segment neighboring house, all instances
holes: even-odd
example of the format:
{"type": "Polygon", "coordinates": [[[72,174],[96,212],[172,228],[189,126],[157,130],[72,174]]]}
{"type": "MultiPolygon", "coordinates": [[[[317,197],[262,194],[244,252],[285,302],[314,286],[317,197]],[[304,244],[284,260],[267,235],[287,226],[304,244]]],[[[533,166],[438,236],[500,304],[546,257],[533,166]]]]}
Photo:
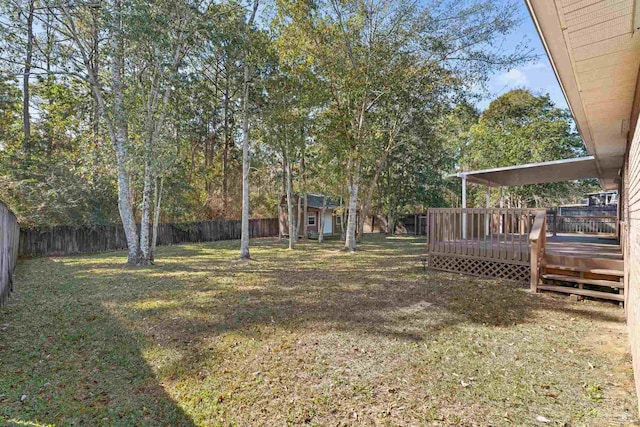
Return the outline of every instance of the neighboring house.
{"type": "MultiPolygon", "coordinates": [[[[324,234],[329,235],[336,233],[340,233],[340,222],[339,218],[336,214],[336,209],[340,206],[326,196],[315,194],[307,194],[307,216],[302,220],[306,221],[308,234],[315,235],[319,234],[319,227],[321,220],[320,218],[325,197],[327,197],[323,222],[324,234]]],[[[283,195],[279,205],[279,228],[281,236],[289,236],[287,197],[283,195]]],[[[293,203],[293,210],[296,222],[301,217],[298,213],[298,204],[301,196],[295,195],[293,203]]],[[[304,232],[304,224],[300,224],[299,231],[301,237],[304,232]]],[[[301,210],[304,210],[304,195],[300,201],[301,210]]]]}
{"type": "Polygon", "coordinates": [[[617,191],[604,191],[600,192],[591,193],[587,194],[585,200],[587,206],[603,206],[616,205],[618,200],[618,195],[617,191]]]}

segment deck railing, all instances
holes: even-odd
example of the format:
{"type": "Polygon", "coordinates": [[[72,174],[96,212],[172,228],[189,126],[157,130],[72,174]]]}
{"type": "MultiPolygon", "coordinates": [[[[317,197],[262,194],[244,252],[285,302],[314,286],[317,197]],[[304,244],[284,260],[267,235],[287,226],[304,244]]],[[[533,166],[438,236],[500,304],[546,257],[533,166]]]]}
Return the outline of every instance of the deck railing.
{"type": "Polygon", "coordinates": [[[433,208],[427,212],[427,260],[429,268],[487,277],[494,277],[529,283],[531,275],[532,252],[536,260],[536,272],[540,254],[539,250],[531,251],[531,233],[541,228],[540,221],[544,221],[547,211],[538,209],[491,209],[433,208]]]}
{"type": "Polygon", "coordinates": [[[530,288],[531,292],[536,293],[539,280],[540,269],[546,246],[546,224],[547,216],[544,211],[539,211],[535,218],[532,229],[529,236],[530,246],[530,266],[531,270],[530,281],[530,288]]]}
{"type": "Polygon", "coordinates": [[[550,233],[552,231],[554,235],[558,233],[579,234],[608,235],[617,236],[617,231],[618,220],[616,216],[572,216],[558,215],[555,213],[547,213],[547,222],[550,233]]]}
{"type": "Polygon", "coordinates": [[[509,209],[435,208],[429,210],[427,214],[428,234],[428,250],[430,254],[452,255],[482,259],[500,260],[524,264],[529,264],[529,237],[535,216],[541,210],[531,209],[509,209]]]}

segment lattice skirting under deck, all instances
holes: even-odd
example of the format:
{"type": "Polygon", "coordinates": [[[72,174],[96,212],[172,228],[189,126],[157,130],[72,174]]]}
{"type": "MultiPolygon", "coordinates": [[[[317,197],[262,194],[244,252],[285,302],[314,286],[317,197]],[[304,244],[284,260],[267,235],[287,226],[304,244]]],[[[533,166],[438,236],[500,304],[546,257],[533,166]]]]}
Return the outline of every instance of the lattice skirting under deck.
{"type": "Polygon", "coordinates": [[[526,265],[507,263],[503,261],[468,258],[464,258],[452,256],[434,255],[432,254],[428,256],[428,268],[439,270],[466,274],[483,277],[504,279],[524,283],[530,282],[530,266],[526,265]]]}

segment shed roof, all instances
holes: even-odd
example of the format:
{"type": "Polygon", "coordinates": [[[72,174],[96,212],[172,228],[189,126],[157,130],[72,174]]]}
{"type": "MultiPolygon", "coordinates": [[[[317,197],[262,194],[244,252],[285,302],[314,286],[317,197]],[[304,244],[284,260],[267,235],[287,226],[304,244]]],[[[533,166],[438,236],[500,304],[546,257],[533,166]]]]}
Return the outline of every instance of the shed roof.
{"type": "MultiPolygon", "coordinates": [[[[307,206],[312,208],[323,209],[324,198],[326,197],[327,199],[326,209],[335,209],[339,206],[328,196],[317,194],[307,193],[307,206]]],[[[281,205],[286,205],[286,194],[281,199],[281,205]]],[[[295,195],[294,199],[296,204],[299,195],[295,195]]]]}
{"type": "Polygon", "coordinates": [[[615,179],[615,176],[604,176],[600,173],[594,155],[585,157],[544,162],[481,170],[462,172],[453,175],[461,178],[466,177],[468,182],[491,186],[513,186],[568,181],[593,178],[608,179],[615,179]]]}

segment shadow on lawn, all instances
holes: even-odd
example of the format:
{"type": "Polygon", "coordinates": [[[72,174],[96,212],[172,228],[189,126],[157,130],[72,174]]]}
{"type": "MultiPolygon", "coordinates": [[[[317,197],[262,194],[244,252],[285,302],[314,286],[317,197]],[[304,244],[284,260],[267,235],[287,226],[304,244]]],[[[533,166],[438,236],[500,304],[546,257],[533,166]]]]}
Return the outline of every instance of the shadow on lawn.
{"type": "MultiPolygon", "coordinates": [[[[265,333],[264,328],[278,327],[293,330],[311,327],[315,330],[357,331],[417,342],[431,338],[445,329],[468,323],[506,327],[530,321],[533,313],[542,310],[556,310],[572,315],[608,321],[620,321],[617,317],[594,311],[569,308],[565,300],[530,295],[524,288],[513,284],[452,274],[431,272],[422,275],[419,265],[420,245],[407,249],[407,243],[394,241],[389,245],[377,242],[363,245],[364,253],[351,255],[337,251],[336,246],[300,245],[296,252],[260,252],[265,248],[276,251],[273,241],[259,244],[254,254],[259,261],[240,263],[232,259],[217,258],[205,247],[206,257],[194,252],[192,247],[184,258],[180,252],[151,269],[132,271],[111,270],[106,274],[127,291],[113,293],[113,298],[134,326],[143,319],[152,323],[163,346],[175,344],[176,351],[185,353],[184,343],[196,344],[231,331],[254,337],[265,333]],[[151,277],[154,284],[140,284],[151,277]]],[[[79,270],[75,274],[84,280],[91,277],[79,270]]]]}
{"type": "MultiPolygon", "coordinates": [[[[298,330],[359,332],[414,342],[429,340],[447,329],[470,323],[506,327],[530,321],[537,310],[553,310],[608,321],[620,321],[616,316],[569,307],[565,300],[535,296],[512,284],[443,273],[421,273],[418,259],[422,246],[393,242],[390,246],[379,242],[363,245],[365,252],[351,255],[338,251],[339,242],[323,246],[303,243],[297,251],[287,252],[274,242],[258,242],[252,249],[257,262],[241,263],[230,257],[218,257],[209,245],[161,249],[157,266],[143,269],[124,268],[107,255],[88,258],[87,263],[47,259],[32,260],[32,271],[19,272],[19,279],[33,282],[20,291],[20,302],[10,307],[7,319],[11,324],[8,339],[23,335],[22,341],[0,346],[0,360],[8,360],[14,372],[10,380],[0,379],[1,393],[11,397],[7,407],[0,409],[0,415],[24,420],[35,419],[51,422],[78,420],[78,424],[133,425],[192,425],[192,421],[165,392],[140,352],[143,339],[178,355],[165,371],[180,371],[191,375],[211,353],[206,350],[222,334],[233,333],[259,338],[285,330],[298,330]],[[27,359],[10,361],[23,345],[29,347],[27,359]],[[18,401],[23,392],[33,396],[24,405],[18,401]],[[40,391],[45,382],[51,382],[51,390],[40,391]],[[47,273],[56,271],[61,276],[48,278],[47,273]],[[53,361],[46,360],[46,354],[55,354],[53,361]],[[22,365],[35,367],[28,372],[22,365]]],[[[221,244],[225,250],[233,247],[229,244],[221,244]]]]}
{"type": "Polygon", "coordinates": [[[2,308],[2,321],[7,328],[0,332],[0,357],[3,373],[0,377],[0,418],[8,425],[42,425],[37,423],[57,425],[102,426],[194,426],[193,422],[185,413],[166,393],[142,355],[139,336],[129,331],[105,309],[100,299],[89,290],[89,284],[64,279],[60,281],[54,270],[66,267],[50,259],[31,260],[37,267],[37,271],[26,273],[18,269],[18,286],[10,305],[2,308]]]}
{"type": "MultiPolygon", "coordinates": [[[[412,248],[413,253],[397,254],[403,243],[392,242],[393,248],[376,242],[365,245],[366,256],[351,259],[352,265],[347,266],[330,263],[332,258],[350,256],[331,249],[323,251],[316,246],[303,247],[301,251],[286,253],[298,258],[287,265],[282,256],[257,255],[257,261],[246,264],[227,259],[212,259],[191,248],[188,255],[175,257],[175,261],[160,261],[160,266],[144,271],[110,271],[125,284],[134,277],[151,275],[157,281],[149,295],[144,287],[138,292],[113,295],[124,303],[138,301],[140,297],[175,300],[173,292],[166,296],[164,291],[210,292],[213,297],[195,305],[189,300],[165,306],[175,314],[186,308],[199,314],[189,320],[192,329],[195,317],[209,320],[197,322],[196,329],[217,333],[246,329],[252,325],[271,324],[275,322],[288,327],[301,327],[310,322],[325,322],[333,328],[360,329],[373,333],[406,336],[406,316],[403,309],[425,301],[429,307],[446,311],[448,315],[432,326],[432,331],[467,322],[503,326],[508,326],[527,321],[532,312],[543,309],[570,312],[565,300],[543,299],[528,293],[523,287],[500,281],[479,279],[461,275],[431,272],[421,275],[418,259],[422,247],[412,248]],[[304,257],[327,256],[326,262],[320,264],[304,257]],[[170,274],[178,272],[187,276],[175,278],[170,274]]],[[[587,310],[574,310],[572,314],[618,322],[618,318],[587,310]]],[[[149,315],[161,321],[166,316],[163,308],[148,311],[141,309],[136,317],[149,315]]],[[[426,333],[411,335],[417,340],[426,333]]],[[[182,328],[173,321],[172,327],[182,328]]]]}

